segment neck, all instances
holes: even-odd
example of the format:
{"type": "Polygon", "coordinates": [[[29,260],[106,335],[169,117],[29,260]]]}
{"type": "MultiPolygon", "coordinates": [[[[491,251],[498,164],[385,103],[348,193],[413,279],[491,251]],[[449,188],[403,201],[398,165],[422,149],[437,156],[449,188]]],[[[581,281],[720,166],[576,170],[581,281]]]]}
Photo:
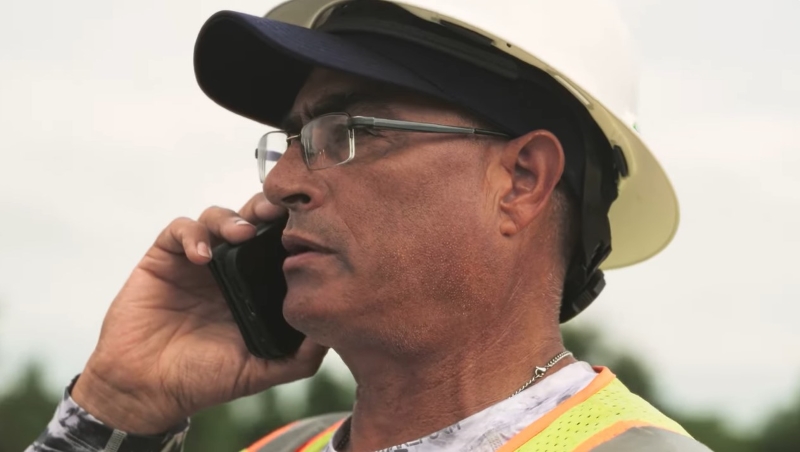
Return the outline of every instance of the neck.
{"type": "MultiPolygon", "coordinates": [[[[446,343],[435,348],[402,355],[394,354],[390,356],[378,350],[338,351],[352,372],[358,384],[356,402],[353,413],[348,452],[375,451],[418,439],[450,426],[510,396],[531,378],[534,367],[544,365],[564,349],[557,324],[549,327],[518,315],[506,316],[492,323],[483,322],[470,328],[461,327],[450,331],[465,331],[464,336],[450,334],[446,343]],[[486,332],[477,338],[475,331],[486,332]]],[[[568,357],[549,370],[549,374],[575,360],[568,357]]]]}

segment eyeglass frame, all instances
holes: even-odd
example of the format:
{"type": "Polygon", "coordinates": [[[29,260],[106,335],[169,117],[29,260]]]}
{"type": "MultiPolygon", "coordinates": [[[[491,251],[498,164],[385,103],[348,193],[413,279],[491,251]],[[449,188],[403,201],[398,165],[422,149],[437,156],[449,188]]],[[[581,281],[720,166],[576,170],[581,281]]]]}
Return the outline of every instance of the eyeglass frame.
{"type": "MultiPolygon", "coordinates": [[[[355,156],[355,135],[353,131],[357,128],[432,133],[463,134],[511,138],[510,134],[480,128],[446,125],[431,123],[362,116],[353,116],[345,112],[333,112],[318,116],[304,125],[298,134],[290,135],[284,131],[273,131],[265,133],[260,139],[264,139],[272,134],[281,134],[286,135],[287,149],[291,146],[291,141],[299,138],[304,161],[308,169],[313,171],[331,168],[350,162],[355,156]],[[320,119],[329,116],[346,116],[348,120],[349,155],[347,159],[330,166],[318,168],[312,168],[309,159],[308,154],[303,143],[303,134],[309,125],[320,119]]],[[[255,156],[259,163],[259,172],[262,184],[266,179],[266,172],[262,167],[259,157],[259,148],[255,152],[255,156]]],[[[276,154],[280,156],[284,154],[265,149],[264,165],[268,161],[278,161],[266,159],[271,154],[276,154]]]]}

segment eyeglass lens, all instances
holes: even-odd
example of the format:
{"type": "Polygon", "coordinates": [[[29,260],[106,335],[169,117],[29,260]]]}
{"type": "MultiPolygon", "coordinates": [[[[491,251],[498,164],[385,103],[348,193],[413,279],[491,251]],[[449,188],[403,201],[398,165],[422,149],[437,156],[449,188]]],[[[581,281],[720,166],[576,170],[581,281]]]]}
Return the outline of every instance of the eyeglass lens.
{"type": "MultiPolygon", "coordinates": [[[[349,126],[350,118],[347,114],[330,114],[316,118],[305,125],[301,132],[300,140],[304,159],[309,169],[321,169],[331,167],[350,160],[354,155],[354,146],[349,126]]],[[[275,162],[286,152],[289,145],[287,141],[288,136],[285,132],[275,131],[263,135],[259,141],[256,153],[260,181],[263,183],[268,172],[268,162],[275,162]]]]}
{"type": "Polygon", "coordinates": [[[268,162],[277,162],[286,151],[288,146],[287,139],[288,135],[284,132],[277,131],[273,132],[269,132],[262,136],[258,144],[256,151],[256,155],[260,182],[263,183],[268,172],[268,162]]]}

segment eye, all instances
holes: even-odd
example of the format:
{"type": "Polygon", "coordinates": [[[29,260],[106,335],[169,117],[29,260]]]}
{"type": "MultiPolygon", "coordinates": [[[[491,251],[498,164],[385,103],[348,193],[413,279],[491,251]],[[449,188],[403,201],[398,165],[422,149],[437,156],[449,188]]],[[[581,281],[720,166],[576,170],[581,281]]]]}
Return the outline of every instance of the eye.
{"type": "Polygon", "coordinates": [[[378,130],[371,128],[361,127],[363,128],[354,128],[354,133],[356,136],[367,137],[375,137],[382,136],[382,134],[378,130]]]}

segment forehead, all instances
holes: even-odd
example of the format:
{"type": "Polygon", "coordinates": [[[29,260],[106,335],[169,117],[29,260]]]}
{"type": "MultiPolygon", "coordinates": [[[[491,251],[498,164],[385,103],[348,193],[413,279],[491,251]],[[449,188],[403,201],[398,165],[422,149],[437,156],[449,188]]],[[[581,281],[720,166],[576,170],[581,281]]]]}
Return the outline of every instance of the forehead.
{"type": "Polygon", "coordinates": [[[446,115],[458,112],[457,108],[443,101],[395,86],[332,70],[321,68],[314,68],[296,97],[293,107],[286,120],[296,126],[299,119],[304,122],[316,116],[336,111],[375,116],[384,115],[401,117],[405,113],[416,110],[425,110],[446,115]]]}
{"type": "Polygon", "coordinates": [[[371,107],[372,114],[387,113],[393,103],[391,90],[390,86],[337,71],[325,69],[314,69],[311,73],[296,97],[290,116],[295,123],[299,120],[304,122],[314,117],[327,113],[344,111],[353,114],[356,109],[362,110],[366,107],[371,107]]]}

